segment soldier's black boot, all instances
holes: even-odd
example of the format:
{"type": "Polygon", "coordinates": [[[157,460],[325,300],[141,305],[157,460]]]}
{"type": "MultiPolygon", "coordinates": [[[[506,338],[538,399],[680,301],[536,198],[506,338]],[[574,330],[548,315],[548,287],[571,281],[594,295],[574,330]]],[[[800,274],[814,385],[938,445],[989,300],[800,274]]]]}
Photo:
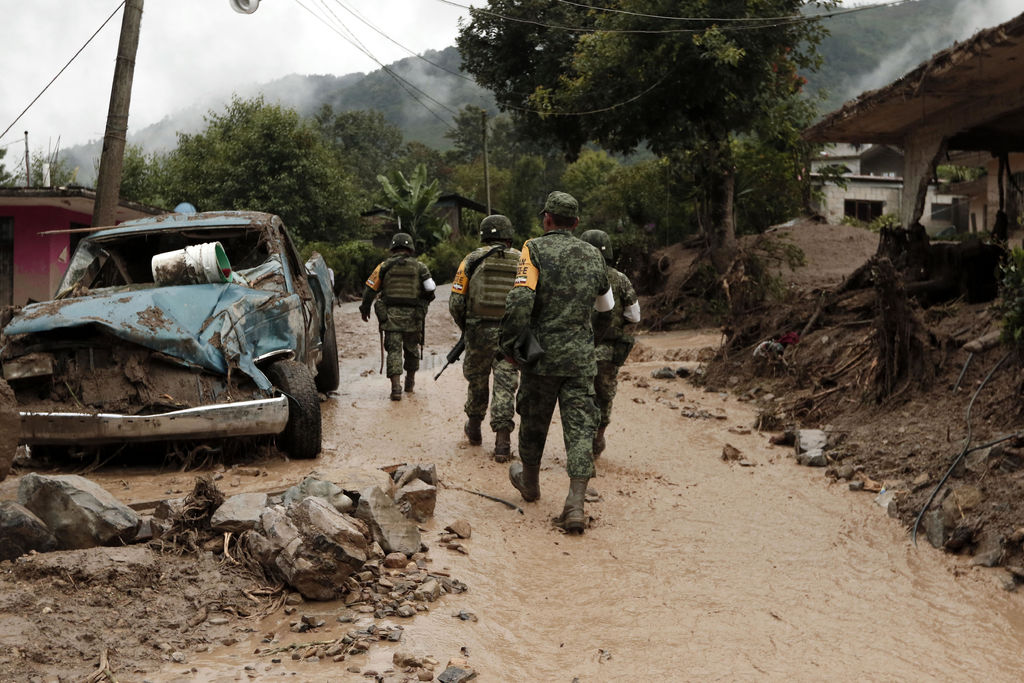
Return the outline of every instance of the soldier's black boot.
{"type": "Polygon", "coordinates": [[[589,478],[575,478],[570,478],[570,490],[565,502],[562,514],[555,522],[567,532],[583,534],[585,527],[586,519],[584,511],[584,504],[589,478]]]}
{"type": "Polygon", "coordinates": [[[508,462],[511,458],[510,430],[500,430],[496,432],[494,456],[495,461],[501,463],[508,462]]]}
{"type": "Polygon", "coordinates": [[[402,397],[401,375],[395,375],[390,377],[391,383],[391,388],[390,399],[393,401],[400,401],[402,397]]]}
{"type": "Polygon", "coordinates": [[[414,392],[415,380],[415,371],[408,371],[405,378],[404,387],[405,392],[410,393],[414,392]]]}
{"type": "Polygon", "coordinates": [[[509,479],[512,484],[521,494],[524,500],[528,502],[532,502],[538,500],[540,496],[539,483],[539,475],[540,465],[528,465],[518,461],[510,465],[509,474],[509,479]]]}
{"type": "Polygon", "coordinates": [[[480,445],[482,442],[481,426],[482,422],[482,418],[470,417],[465,424],[464,429],[465,434],[472,445],[480,445]]]}
{"type": "Polygon", "coordinates": [[[605,427],[600,427],[597,431],[593,443],[593,459],[596,460],[605,449],[606,443],[604,434],[605,432],[605,427]]]}

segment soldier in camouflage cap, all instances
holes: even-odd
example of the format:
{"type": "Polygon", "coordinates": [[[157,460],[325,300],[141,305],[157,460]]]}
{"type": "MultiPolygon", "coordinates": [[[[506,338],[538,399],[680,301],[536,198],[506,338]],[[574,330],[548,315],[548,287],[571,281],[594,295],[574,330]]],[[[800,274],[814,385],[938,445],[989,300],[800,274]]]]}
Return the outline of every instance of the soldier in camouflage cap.
{"type": "Polygon", "coordinates": [[[387,375],[391,383],[390,400],[401,400],[403,390],[401,379],[403,366],[406,372],[404,391],[413,392],[416,373],[419,366],[419,348],[423,343],[423,326],[428,305],[435,297],[436,286],[426,265],[415,259],[413,238],[406,233],[398,232],[393,236],[390,249],[393,255],[378,265],[366,281],[359,310],[363,321],[368,322],[371,304],[377,317],[387,355],[387,375]]]}
{"type": "Polygon", "coordinates": [[[520,415],[519,446],[521,462],[513,463],[508,474],[513,485],[527,502],[539,499],[539,468],[550,422],[556,402],[560,410],[570,486],[563,510],[557,521],[566,531],[582,533],[585,527],[584,500],[588,479],[594,475],[592,447],[599,418],[594,400],[595,353],[591,317],[592,310],[610,311],[615,305],[603,258],[597,249],[571,235],[578,223],[579,205],[572,196],[562,192],[550,193],[542,211],[544,234],[524,243],[515,283],[506,300],[506,311],[501,323],[499,346],[506,358],[527,361],[524,346],[532,333],[544,353],[528,364],[521,364],[521,382],[516,405],[520,415]]]}
{"type": "Polygon", "coordinates": [[[633,287],[627,276],[612,266],[613,252],[610,237],[602,230],[587,230],[579,238],[599,249],[605,259],[607,272],[614,296],[614,309],[605,313],[594,312],[592,318],[594,329],[597,372],[595,379],[595,395],[600,417],[593,447],[593,455],[595,459],[605,450],[605,430],[610,421],[612,406],[617,390],[617,375],[634,345],[634,339],[626,330],[627,326],[640,321],[640,311],[638,299],[633,287]]]}
{"type": "Polygon", "coordinates": [[[497,354],[499,323],[504,312],[505,300],[515,278],[520,252],[511,247],[514,234],[511,222],[504,215],[492,215],[483,219],[480,225],[482,246],[464,258],[453,281],[449,305],[450,314],[463,333],[466,346],[466,354],[463,365],[464,375],[469,383],[465,409],[468,419],[463,430],[472,445],[478,445],[482,442],[481,425],[488,408],[488,397],[490,392],[491,428],[495,435],[494,459],[498,462],[506,462],[511,459],[510,434],[514,427],[514,401],[519,379],[516,368],[497,354]],[[493,389],[491,393],[488,384],[493,373],[493,389]]]}

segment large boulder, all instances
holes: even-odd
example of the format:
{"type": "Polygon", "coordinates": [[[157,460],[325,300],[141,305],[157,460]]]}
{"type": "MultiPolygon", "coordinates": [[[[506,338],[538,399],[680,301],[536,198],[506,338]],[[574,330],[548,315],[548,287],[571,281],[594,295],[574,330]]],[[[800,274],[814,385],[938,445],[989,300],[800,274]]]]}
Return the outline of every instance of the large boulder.
{"type": "Polygon", "coordinates": [[[309,475],[301,483],[286,490],[282,497],[286,506],[310,496],[321,498],[331,504],[334,508],[343,513],[350,512],[354,507],[354,502],[340,487],[332,482],[321,480],[309,475]]]}
{"type": "Polygon", "coordinates": [[[0,501],[0,561],[13,559],[33,550],[40,552],[48,552],[56,549],[57,541],[42,520],[22,505],[13,501],[0,501]]]}
{"type": "Polygon", "coordinates": [[[7,382],[0,377],[0,481],[4,480],[7,475],[14,460],[20,432],[20,418],[15,397],[7,382]]]}
{"type": "Polygon", "coordinates": [[[231,497],[224,501],[211,516],[211,528],[216,531],[240,533],[250,529],[256,528],[267,506],[268,498],[265,493],[243,493],[231,497]]]}
{"type": "Polygon", "coordinates": [[[254,554],[268,571],[277,574],[306,598],[314,600],[330,600],[338,598],[343,594],[346,579],[361,568],[368,558],[369,550],[368,532],[358,521],[340,513],[322,498],[308,497],[287,508],[277,506],[267,509],[261,519],[259,529],[248,537],[254,554]]]}
{"type": "Polygon", "coordinates": [[[356,511],[356,517],[367,524],[374,540],[381,546],[386,553],[397,552],[410,556],[420,550],[421,538],[416,523],[406,518],[390,497],[378,487],[374,486],[362,491],[356,511]]]}
{"type": "Polygon", "coordinates": [[[77,549],[130,542],[136,536],[141,520],[138,514],[95,483],[78,475],[60,475],[50,476],[30,473],[21,478],[18,490],[18,501],[40,518],[53,533],[60,549],[77,549]]]}

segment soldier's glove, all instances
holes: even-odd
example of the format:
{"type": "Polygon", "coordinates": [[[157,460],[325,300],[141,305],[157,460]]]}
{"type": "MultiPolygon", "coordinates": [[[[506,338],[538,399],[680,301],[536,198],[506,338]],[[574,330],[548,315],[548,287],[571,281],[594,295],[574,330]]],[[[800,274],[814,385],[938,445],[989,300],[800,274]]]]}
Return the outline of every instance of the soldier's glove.
{"type": "Polygon", "coordinates": [[[369,320],[369,312],[367,311],[360,311],[361,317],[363,322],[368,322],[369,320]]]}

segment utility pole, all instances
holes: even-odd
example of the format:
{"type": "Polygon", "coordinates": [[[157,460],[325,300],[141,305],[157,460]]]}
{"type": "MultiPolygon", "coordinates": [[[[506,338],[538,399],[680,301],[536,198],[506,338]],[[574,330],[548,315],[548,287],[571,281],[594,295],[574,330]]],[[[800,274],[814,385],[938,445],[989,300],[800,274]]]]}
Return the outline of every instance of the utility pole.
{"type": "Polygon", "coordinates": [[[491,206],[491,192],[489,180],[489,167],[488,158],[487,135],[487,115],[486,111],[481,111],[483,146],[484,178],[486,193],[486,200],[487,214],[491,215],[492,211],[491,206]]]}
{"type": "Polygon", "coordinates": [[[116,219],[116,211],[119,201],[119,189],[122,173],[135,60],[138,46],[143,5],[143,0],[126,0],[124,9],[104,139],[98,174],[95,205],[92,220],[93,227],[114,225],[116,219]]]}
{"type": "Polygon", "coordinates": [[[27,188],[31,187],[30,166],[30,162],[29,145],[28,138],[29,132],[24,130],[25,142],[25,158],[26,178],[26,182],[25,187],[27,188]]]}

